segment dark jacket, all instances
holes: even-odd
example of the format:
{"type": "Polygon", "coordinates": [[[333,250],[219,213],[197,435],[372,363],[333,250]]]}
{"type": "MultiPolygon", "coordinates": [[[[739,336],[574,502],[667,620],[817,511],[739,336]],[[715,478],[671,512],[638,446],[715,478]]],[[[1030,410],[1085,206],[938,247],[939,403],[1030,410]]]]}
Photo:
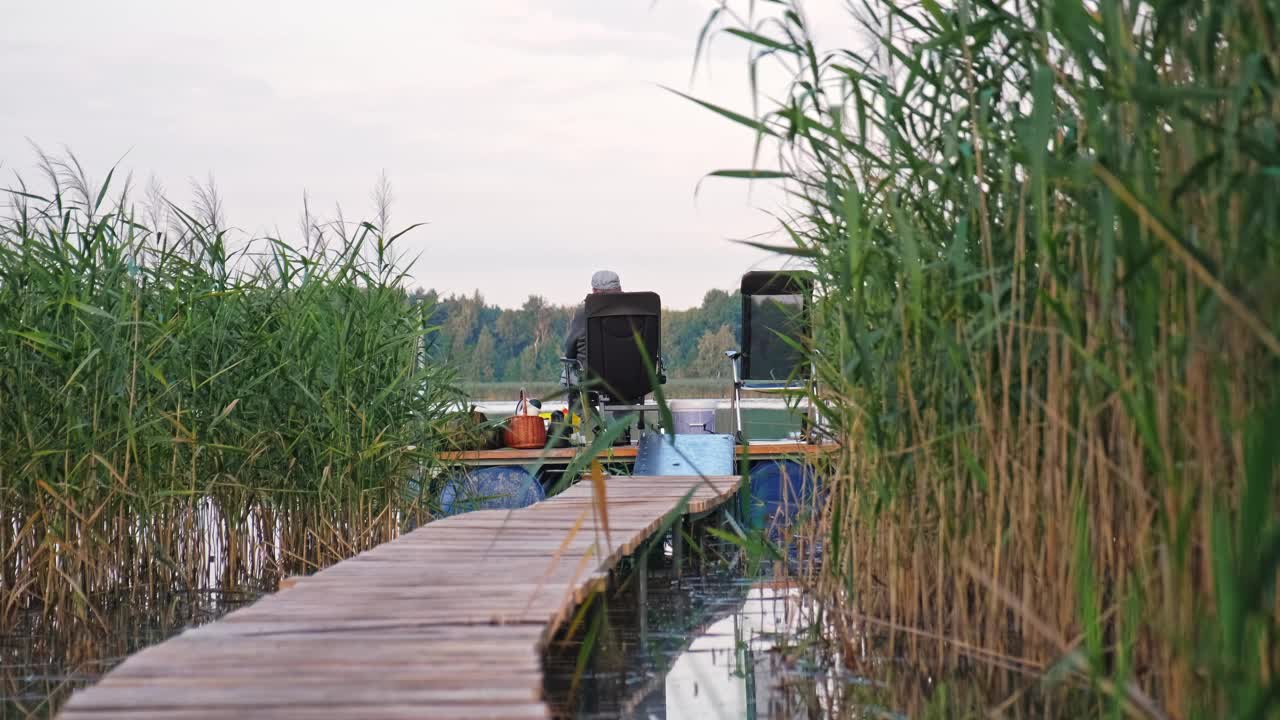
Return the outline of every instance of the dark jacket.
{"type": "Polygon", "coordinates": [[[586,356],[586,322],[585,305],[580,305],[573,313],[563,345],[563,357],[576,359],[585,364],[586,356]]]}

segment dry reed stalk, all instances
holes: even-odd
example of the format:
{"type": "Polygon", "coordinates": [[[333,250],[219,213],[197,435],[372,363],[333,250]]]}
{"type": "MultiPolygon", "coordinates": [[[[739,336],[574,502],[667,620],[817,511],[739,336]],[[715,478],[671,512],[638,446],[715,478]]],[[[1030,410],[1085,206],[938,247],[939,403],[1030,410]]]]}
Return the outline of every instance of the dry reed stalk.
{"type": "Polygon", "coordinates": [[[813,533],[824,543],[823,567],[811,584],[831,603],[840,648],[858,647],[870,616],[893,629],[883,652],[975,679],[988,703],[1007,712],[1274,717],[1280,646],[1274,553],[1280,553],[1279,375],[1280,279],[1280,196],[1275,34],[1276,2],[1145,5],[1122,0],[943,4],[870,0],[852,10],[870,42],[867,48],[824,54],[814,47],[802,10],[790,3],[763,18],[722,9],[711,19],[753,45],[752,66],[781,59],[796,79],[789,93],[754,119],[709,105],[778,148],[779,171],[721,176],[782,177],[801,207],[786,219],[787,255],[812,261],[823,287],[815,336],[826,420],[843,443],[830,501],[813,533]],[[1028,693],[1018,677],[962,662],[960,649],[1033,667],[1072,669],[1051,692],[1028,693]]]}

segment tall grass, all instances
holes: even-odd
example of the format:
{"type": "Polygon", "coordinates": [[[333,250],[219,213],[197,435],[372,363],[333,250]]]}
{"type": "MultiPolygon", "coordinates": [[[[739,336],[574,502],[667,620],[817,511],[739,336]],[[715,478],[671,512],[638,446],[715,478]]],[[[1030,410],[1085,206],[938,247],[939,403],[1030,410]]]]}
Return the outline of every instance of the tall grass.
{"type": "Polygon", "coordinates": [[[768,164],[717,173],[727,177],[783,178],[795,201],[779,251],[811,260],[823,286],[816,337],[824,416],[845,446],[822,527],[825,553],[816,586],[829,599],[847,659],[866,633],[887,630],[890,651],[930,670],[969,668],[991,707],[1016,710],[1041,683],[1072,690],[1037,701],[1044,712],[1179,717],[1280,717],[1280,632],[1276,598],[1280,527],[1276,479],[1280,445],[1280,91],[1280,4],[1274,2],[975,0],[953,3],[867,0],[849,5],[860,46],[824,53],[814,46],[802,9],[794,2],[739,3],[718,8],[703,33],[726,32],[752,43],[752,79],[779,63],[794,80],[787,93],[750,115],[708,106],[757,132],[768,164]]]}
{"type": "Polygon", "coordinates": [[[438,419],[456,397],[449,369],[419,362],[430,308],[414,306],[400,287],[405,271],[390,260],[395,237],[376,225],[309,224],[304,247],[267,237],[233,249],[213,192],[206,191],[191,213],[167,203],[149,216],[169,218],[171,227],[147,227],[122,184],[90,186],[74,161],[44,158],[42,187],[9,190],[10,211],[0,224],[0,630],[35,612],[58,628],[106,629],[102,602],[164,603],[169,594],[270,586],[280,574],[319,567],[379,542],[431,511],[420,473],[431,460],[438,419]]]}

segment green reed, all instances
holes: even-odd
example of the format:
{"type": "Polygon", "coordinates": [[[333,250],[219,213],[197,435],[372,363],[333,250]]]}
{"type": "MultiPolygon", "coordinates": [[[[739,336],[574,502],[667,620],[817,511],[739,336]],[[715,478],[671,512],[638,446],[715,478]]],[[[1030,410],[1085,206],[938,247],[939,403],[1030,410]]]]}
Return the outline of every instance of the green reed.
{"type": "Polygon", "coordinates": [[[815,46],[798,2],[733,2],[716,9],[702,36],[727,33],[752,44],[751,78],[769,77],[765,64],[780,66],[794,81],[753,115],[703,105],[757,132],[758,167],[714,173],[732,178],[781,178],[793,201],[777,250],[812,263],[822,280],[814,349],[823,389],[815,399],[844,450],[822,526],[825,555],[814,586],[833,602],[832,622],[849,658],[864,632],[885,629],[890,651],[929,670],[966,668],[994,708],[1009,711],[1188,717],[1279,717],[1280,655],[1276,568],[1280,561],[1280,441],[1280,2],[1231,2],[1031,0],[958,2],[867,0],[849,5],[849,21],[860,30],[856,46],[824,52],[815,46]],[[1065,691],[1029,706],[1045,686],[1065,691]]]}
{"type": "Polygon", "coordinates": [[[413,304],[401,287],[406,269],[391,260],[396,236],[374,225],[312,224],[302,246],[269,237],[233,245],[209,195],[191,212],[165,202],[153,216],[169,216],[168,227],[147,227],[123,185],[89,187],[75,162],[44,158],[45,186],[9,190],[9,210],[0,227],[0,628],[27,611],[94,622],[97,599],[115,593],[160,599],[170,592],[252,586],[340,559],[387,538],[430,512],[433,500],[422,481],[446,406],[458,396],[450,369],[422,362],[422,348],[435,331],[426,324],[432,309],[413,304]]]}

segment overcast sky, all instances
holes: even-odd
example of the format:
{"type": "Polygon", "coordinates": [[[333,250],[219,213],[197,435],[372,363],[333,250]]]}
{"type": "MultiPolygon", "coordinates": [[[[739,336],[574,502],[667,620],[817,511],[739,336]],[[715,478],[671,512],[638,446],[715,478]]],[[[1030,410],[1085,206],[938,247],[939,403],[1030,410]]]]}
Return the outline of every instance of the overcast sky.
{"type": "MultiPolygon", "coordinates": [[[[711,169],[749,167],[753,135],[660,88],[665,85],[748,110],[744,44],[723,37],[711,64],[691,80],[694,45],[711,0],[415,0],[366,2],[59,1],[6,3],[0,28],[0,174],[8,185],[15,171],[32,176],[35,143],[50,152],[70,148],[98,179],[120,158],[140,186],[153,174],[179,205],[189,201],[191,180],[212,176],[224,198],[227,222],[247,233],[297,237],[303,190],[325,215],[339,202],[350,220],[371,215],[371,190],[384,169],[394,189],[393,226],[427,222],[404,239],[416,284],[458,294],[479,290],[489,301],[512,307],[534,292],[563,303],[580,301],[592,270],[609,267],[620,273],[625,288],[657,290],[669,307],[694,306],[709,287],[731,288],[744,270],[778,263],[728,240],[775,229],[765,210],[778,210],[781,194],[763,184],[709,179],[695,198],[698,181],[711,169]]],[[[838,0],[810,0],[810,15],[827,23],[843,23],[838,0]]]]}

